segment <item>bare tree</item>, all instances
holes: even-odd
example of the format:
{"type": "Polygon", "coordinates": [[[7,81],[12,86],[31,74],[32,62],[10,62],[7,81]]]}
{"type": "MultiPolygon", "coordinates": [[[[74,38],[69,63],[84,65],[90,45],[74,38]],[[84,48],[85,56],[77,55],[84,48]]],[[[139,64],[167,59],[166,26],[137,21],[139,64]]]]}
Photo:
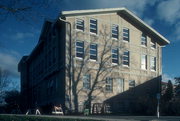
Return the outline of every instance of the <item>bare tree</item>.
{"type": "MultiPolygon", "coordinates": [[[[74,107],[75,112],[79,112],[79,101],[80,93],[84,93],[87,97],[86,101],[88,106],[87,108],[91,109],[92,101],[96,99],[100,93],[104,92],[104,86],[106,81],[106,77],[111,76],[111,71],[114,69],[119,67],[121,61],[120,60],[118,64],[113,65],[112,62],[112,56],[111,51],[112,53],[112,48],[116,47],[120,47],[115,44],[120,43],[116,40],[112,40],[110,32],[107,31],[107,27],[108,26],[104,25],[102,27],[102,31],[99,32],[99,38],[96,38],[98,37],[92,35],[92,37],[90,41],[89,42],[85,41],[84,42],[84,51],[83,58],[81,59],[76,59],[75,56],[76,53],[72,53],[72,61],[68,61],[66,65],[66,71],[67,76],[71,82],[71,85],[69,81],[69,83],[66,88],[70,93],[70,95],[72,91],[72,97],[70,96],[70,97],[72,101],[73,102],[69,101],[70,109],[74,107]],[[90,45],[97,42],[98,41],[99,41],[98,46],[98,54],[97,52],[98,57],[97,61],[93,62],[90,61],[89,53],[90,49],[90,45]],[[89,90],[84,90],[82,86],[83,75],[87,75],[85,74],[90,74],[92,75],[91,82],[91,86],[90,86],[89,90]],[[96,92],[100,92],[96,94],[93,93],[96,92]],[[72,67],[72,72],[71,70],[72,67]]],[[[76,49],[75,45],[76,39],[78,34],[81,34],[81,32],[77,32],[72,35],[72,47],[70,47],[74,50],[76,49]]],[[[121,42],[121,51],[124,51],[124,46],[121,42]]],[[[69,49],[67,50],[71,51],[73,50],[69,49]]],[[[66,46],[67,48],[70,46],[66,46]]],[[[68,55],[68,59],[70,58],[68,55]]]]}
{"type": "Polygon", "coordinates": [[[8,18],[13,17],[19,21],[28,22],[36,21],[40,19],[41,17],[46,18],[50,16],[50,15],[47,9],[50,9],[51,5],[56,5],[53,3],[57,3],[58,5],[58,0],[27,0],[29,1],[23,0],[1,0],[0,3],[0,18],[1,22],[6,20],[8,18]]]}
{"type": "Polygon", "coordinates": [[[4,70],[0,68],[0,98],[2,99],[5,93],[5,89],[7,88],[10,82],[9,76],[9,72],[6,70],[4,70]]]}

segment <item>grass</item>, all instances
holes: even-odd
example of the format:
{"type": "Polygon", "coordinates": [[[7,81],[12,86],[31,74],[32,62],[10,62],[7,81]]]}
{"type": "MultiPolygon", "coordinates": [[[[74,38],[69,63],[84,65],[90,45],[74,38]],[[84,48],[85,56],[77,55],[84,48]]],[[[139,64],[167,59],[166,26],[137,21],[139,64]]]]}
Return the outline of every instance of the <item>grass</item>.
{"type": "Polygon", "coordinates": [[[23,115],[25,116],[21,115],[23,116],[15,115],[0,115],[0,121],[98,121],[100,120],[86,119],[80,119],[76,118],[78,119],[69,118],[65,118],[61,117],[62,118],[52,117],[42,117],[42,115],[40,116],[32,116],[28,115],[30,116],[23,115]]]}

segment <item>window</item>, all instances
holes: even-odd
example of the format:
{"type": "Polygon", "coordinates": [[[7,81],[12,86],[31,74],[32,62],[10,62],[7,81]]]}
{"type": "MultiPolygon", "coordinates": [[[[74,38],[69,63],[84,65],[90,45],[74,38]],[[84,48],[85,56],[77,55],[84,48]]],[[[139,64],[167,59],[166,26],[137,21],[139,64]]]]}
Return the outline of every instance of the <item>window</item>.
{"type": "Polygon", "coordinates": [[[113,79],[109,77],[107,79],[106,77],[106,81],[105,90],[108,92],[112,92],[113,90],[113,79]]]}
{"type": "Polygon", "coordinates": [[[119,93],[123,92],[124,90],[124,79],[118,78],[117,81],[117,89],[119,93]]]}
{"type": "Polygon", "coordinates": [[[91,44],[90,47],[90,59],[95,60],[97,60],[97,44],[91,44]]]}
{"type": "Polygon", "coordinates": [[[156,57],[151,57],[151,62],[150,63],[151,65],[150,66],[152,71],[156,71],[156,57]]]}
{"type": "Polygon", "coordinates": [[[123,54],[122,60],[124,61],[122,61],[124,66],[129,66],[129,51],[125,51],[123,54]]]}
{"type": "Polygon", "coordinates": [[[112,38],[118,39],[119,33],[119,29],[118,25],[113,24],[112,27],[112,38]]]}
{"type": "Polygon", "coordinates": [[[123,40],[125,41],[129,41],[129,29],[127,28],[123,28],[123,40]]]}
{"type": "Polygon", "coordinates": [[[141,69],[145,69],[146,71],[147,67],[147,55],[141,55],[141,69]]]}
{"type": "Polygon", "coordinates": [[[97,34],[97,20],[95,19],[90,19],[90,32],[93,33],[97,34]]]}
{"type": "Polygon", "coordinates": [[[76,44],[76,57],[83,58],[84,56],[84,42],[82,41],[77,41],[76,44]]]}
{"type": "Polygon", "coordinates": [[[76,29],[84,31],[84,20],[80,19],[76,19],[76,29]]]}
{"type": "Polygon", "coordinates": [[[146,46],[147,46],[147,36],[143,33],[141,37],[141,45],[146,46]]]}
{"type": "Polygon", "coordinates": [[[155,41],[151,40],[151,48],[154,49],[156,48],[156,44],[155,41]]]}
{"type": "Polygon", "coordinates": [[[90,74],[86,74],[88,75],[84,75],[83,78],[83,88],[86,89],[90,89],[91,83],[91,78],[90,74]]]}
{"type": "Polygon", "coordinates": [[[129,89],[135,87],[135,80],[129,80],[129,89]]]}
{"type": "Polygon", "coordinates": [[[114,49],[112,49],[112,63],[118,64],[118,59],[119,57],[118,52],[118,48],[114,49]]]}

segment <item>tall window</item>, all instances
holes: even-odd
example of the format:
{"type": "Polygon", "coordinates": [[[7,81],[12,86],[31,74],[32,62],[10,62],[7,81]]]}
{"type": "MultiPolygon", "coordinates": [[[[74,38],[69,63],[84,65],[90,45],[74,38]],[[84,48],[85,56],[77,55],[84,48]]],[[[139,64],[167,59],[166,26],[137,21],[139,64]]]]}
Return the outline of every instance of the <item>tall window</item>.
{"type": "Polygon", "coordinates": [[[146,46],[147,46],[147,36],[143,33],[141,37],[141,45],[146,46]]]}
{"type": "Polygon", "coordinates": [[[129,41],[129,29],[127,28],[123,28],[123,40],[125,41],[129,41]]]}
{"type": "Polygon", "coordinates": [[[129,66],[129,51],[126,51],[123,53],[122,62],[124,66],[129,66]]]}
{"type": "Polygon", "coordinates": [[[113,24],[111,29],[112,33],[111,31],[112,35],[112,38],[118,39],[119,33],[119,29],[118,25],[113,24]]]}
{"type": "Polygon", "coordinates": [[[156,57],[151,57],[151,58],[150,62],[151,60],[150,65],[152,71],[156,71],[156,57]]]}
{"type": "Polygon", "coordinates": [[[129,80],[129,89],[135,87],[135,80],[129,80]]]}
{"type": "Polygon", "coordinates": [[[117,89],[119,93],[124,91],[124,79],[118,78],[117,81],[117,89]]]}
{"type": "Polygon", "coordinates": [[[118,64],[119,58],[118,52],[118,48],[114,49],[112,49],[112,63],[118,64]]]}
{"type": "Polygon", "coordinates": [[[105,88],[106,92],[113,92],[113,78],[108,77],[107,79],[106,77],[106,83],[105,88]]]}
{"type": "Polygon", "coordinates": [[[154,40],[151,40],[151,48],[154,49],[156,48],[156,44],[154,40]]]}
{"type": "Polygon", "coordinates": [[[76,29],[84,31],[84,20],[80,19],[76,19],[76,29]]]}
{"type": "Polygon", "coordinates": [[[91,44],[90,47],[90,59],[95,60],[97,60],[97,44],[91,44]]]}
{"type": "Polygon", "coordinates": [[[84,42],[82,41],[77,41],[76,44],[76,57],[83,58],[84,56],[84,42]]]}
{"type": "Polygon", "coordinates": [[[146,71],[147,67],[147,55],[141,55],[141,69],[145,69],[146,71]]]}
{"type": "Polygon", "coordinates": [[[87,74],[83,76],[83,88],[86,89],[90,89],[91,83],[91,78],[90,74],[87,74]]]}
{"type": "Polygon", "coordinates": [[[90,32],[93,33],[97,34],[97,19],[90,19],[90,32]]]}

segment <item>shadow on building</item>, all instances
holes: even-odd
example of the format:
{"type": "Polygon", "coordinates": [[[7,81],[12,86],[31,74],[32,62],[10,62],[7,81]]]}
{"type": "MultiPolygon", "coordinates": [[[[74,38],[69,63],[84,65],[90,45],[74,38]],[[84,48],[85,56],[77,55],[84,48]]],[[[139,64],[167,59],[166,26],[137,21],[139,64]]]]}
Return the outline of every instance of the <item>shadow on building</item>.
{"type": "MultiPolygon", "coordinates": [[[[161,80],[161,76],[154,78],[139,85],[119,94],[108,99],[104,101],[104,105],[109,106],[109,111],[110,109],[111,114],[124,115],[156,115],[157,109],[157,94],[160,93],[161,80]]],[[[104,107],[103,108],[104,110],[104,107]]]]}

